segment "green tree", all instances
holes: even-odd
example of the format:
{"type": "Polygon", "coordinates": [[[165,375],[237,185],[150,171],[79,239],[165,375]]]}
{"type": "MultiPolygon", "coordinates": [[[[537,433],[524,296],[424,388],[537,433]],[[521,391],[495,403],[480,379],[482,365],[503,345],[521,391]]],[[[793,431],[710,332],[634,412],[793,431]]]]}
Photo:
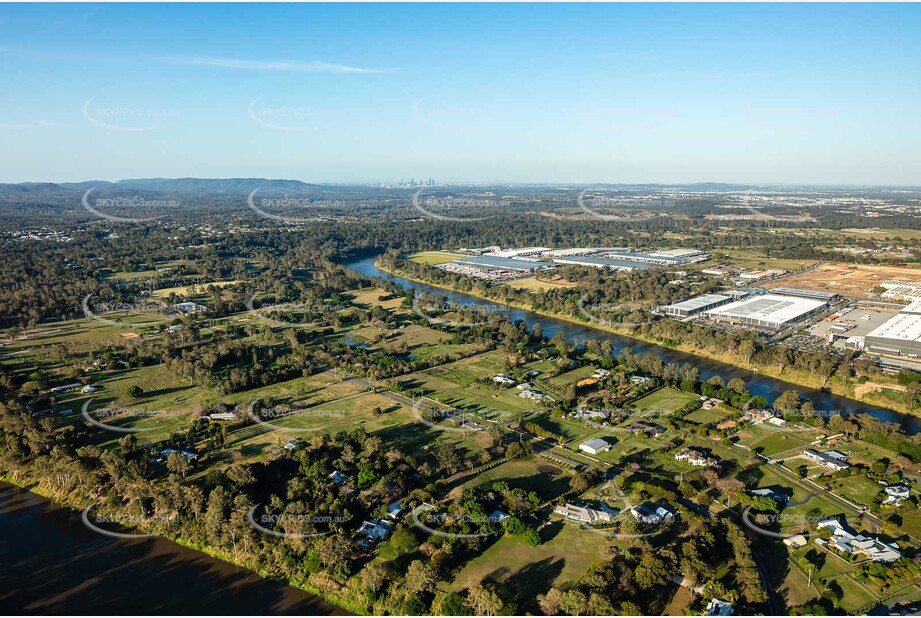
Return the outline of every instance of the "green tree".
{"type": "Polygon", "coordinates": [[[423,593],[433,591],[437,578],[436,573],[427,562],[420,560],[415,560],[408,565],[405,580],[406,589],[413,593],[423,593]]]}

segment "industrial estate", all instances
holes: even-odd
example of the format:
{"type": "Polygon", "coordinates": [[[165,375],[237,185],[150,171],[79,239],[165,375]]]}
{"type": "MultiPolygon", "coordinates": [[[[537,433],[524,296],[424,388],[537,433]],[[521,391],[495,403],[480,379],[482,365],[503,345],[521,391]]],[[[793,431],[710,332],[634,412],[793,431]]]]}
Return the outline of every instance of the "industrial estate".
{"type": "Polygon", "coordinates": [[[534,277],[547,277],[567,266],[581,266],[619,272],[629,272],[662,269],[682,280],[701,277],[720,282],[719,290],[650,308],[651,313],[685,321],[720,323],[773,333],[814,325],[809,334],[830,344],[878,355],[885,370],[895,372],[904,367],[921,369],[921,362],[913,362],[921,353],[921,284],[912,281],[890,280],[881,283],[881,298],[892,302],[887,306],[869,305],[862,299],[832,292],[783,286],[785,277],[798,274],[781,269],[750,269],[728,266],[698,266],[711,258],[706,252],[691,248],[682,248],[645,252],[624,247],[567,248],[532,247],[503,249],[499,245],[475,249],[447,250],[446,254],[463,256],[437,263],[435,267],[444,271],[496,284],[534,277]]]}

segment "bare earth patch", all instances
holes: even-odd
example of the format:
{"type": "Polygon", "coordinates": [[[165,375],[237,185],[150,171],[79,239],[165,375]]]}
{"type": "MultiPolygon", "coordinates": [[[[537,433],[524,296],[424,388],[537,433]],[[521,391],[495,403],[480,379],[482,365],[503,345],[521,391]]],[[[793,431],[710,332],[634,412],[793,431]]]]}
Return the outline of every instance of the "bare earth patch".
{"type": "Polygon", "coordinates": [[[893,385],[889,384],[885,385],[873,382],[865,382],[867,383],[857,385],[855,388],[855,396],[859,398],[864,396],[872,392],[880,391],[884,389],[888,389],[901,392],[906,392],[906,387],[899,385],[893,385]]]}
{"type": "Polygon", "coordinates": [[[819,265],[815,270],[787,277],[765,284],[765,288],[788,287],[797,287],[834,293],[863,298],[871,298],[876,296],[869,290],[890,279],[917,282],[921,281],[921,274],[917,269],[901,267],[859,264],[829,263],[819,265]]]}

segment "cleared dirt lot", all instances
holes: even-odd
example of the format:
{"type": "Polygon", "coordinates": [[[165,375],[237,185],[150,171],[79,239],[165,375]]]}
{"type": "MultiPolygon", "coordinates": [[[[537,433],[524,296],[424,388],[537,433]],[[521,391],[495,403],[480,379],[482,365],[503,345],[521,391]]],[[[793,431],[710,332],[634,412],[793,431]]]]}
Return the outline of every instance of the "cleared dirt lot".
{"type": "Polygon", "coordinates": [[[821,265],[812,271],[784,278],[765,284],[765,288],[788,287],[795,287],[836,293],[861,298],[871,298],[876,296],[869,291],[884,281],[892,279],[917,282],[921,282],[921,271],[912,268],[855,264],[831,263],[821,265]]]}

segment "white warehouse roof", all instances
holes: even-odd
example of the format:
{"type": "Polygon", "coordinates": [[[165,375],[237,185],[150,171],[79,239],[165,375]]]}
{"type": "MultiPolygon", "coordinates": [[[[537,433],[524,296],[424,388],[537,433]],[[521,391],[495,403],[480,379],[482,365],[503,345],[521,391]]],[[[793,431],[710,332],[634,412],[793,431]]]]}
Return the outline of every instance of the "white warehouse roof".
{"type": "Polygon", "coordinates": [[[903,341],[916,341],[921,340],[921,314],[911,313],[899,313],[866,335],[866,337],[875,337],[900,340],[903,341]]]}
{"type": "Polygon", "coordinates": [[[718,294],[705,294],[700,296],[680,301],[664,306],[663,309],[677,309],[691,311],[717,303],[730,300],[729,296],[718,294]]]}
{"type": "Polygon", "coordinates": [[[803,315],[816,310],[826,305],[825,302],[811,299],[771,294],[767,294],[753,297],[731,303],[707,312],[708,315],[719,318],[754,320],[776,324],[782,324],[793,321],[803,315]]]}

